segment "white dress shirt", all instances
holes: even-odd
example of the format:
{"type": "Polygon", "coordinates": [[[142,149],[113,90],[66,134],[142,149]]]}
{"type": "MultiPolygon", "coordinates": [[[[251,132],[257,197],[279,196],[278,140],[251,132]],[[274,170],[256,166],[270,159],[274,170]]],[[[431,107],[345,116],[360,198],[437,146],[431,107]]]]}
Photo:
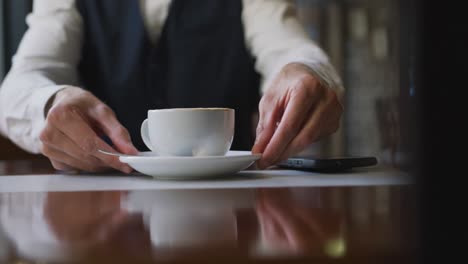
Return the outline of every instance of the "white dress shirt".
{"type": "MultiPolygon", "coordinates": [[[[22,148],[33,153],[40,153],[40,144],[39,135],[45,124],[45,107],[50,98],[59,90],[70,85],[79,86],[77,66],[80,61],[83,38],[83,21],[75,5],[75,0],[35,0],[32,13],[27,17],[28,28],[13,59],[13,64],[0,89],[0,132],[22,148]]],[[[293,62],[303,63],[327,86],[340,92],[343,88],[339,77],[323,51],[313,42],[300,24],[296,15],[295,6],[290,0],[243,0],[242,19],[247,47],[256,59],[255,68],[263,77],[262,91],[268,88],[268,80],[272,79],[284,65],[293,62]]],[[[146,27],[152,41],[156,42],[166,19],[171,0],[139,0],[146,27]]]]}

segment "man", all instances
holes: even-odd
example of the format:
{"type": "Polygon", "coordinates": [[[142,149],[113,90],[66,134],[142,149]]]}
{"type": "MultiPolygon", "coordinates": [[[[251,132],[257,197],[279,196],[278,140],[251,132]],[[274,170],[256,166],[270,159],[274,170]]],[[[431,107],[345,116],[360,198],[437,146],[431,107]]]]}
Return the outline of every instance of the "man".
{"type": "Polygon", "coordinates": [[[12,67],[0,90],[0,130],[19,146],[31,152],[42,153],[50,159],[54,167],[61,170],[78,169],[90,171],[100,171],[112,168],[127,172],[132,170],[114,158],[99,153],[97,149],[114,150],[131,154],[144,147],[139,136],[139,127],[148,109],[182,107],[228,107],[236,109],[236,131],[233,149],[249,149],[254,142],[249,132],[252,122],[252,115],[258,105],[259,119],[253,152],[263,154],[258,166],[264,168],[301,151],[312,143],[336,131],[342,111],[339,95],[342,89],[340,80],[323,51],[312,42],[300,26],[292,2],[285,0],[139,0],[35,0],[33,13],[28,18],[29,27],[15,56],[12,67]],[[257,97],[261,81],[257,72],[261,74],[263,95],[259,105],[257,97]]]}

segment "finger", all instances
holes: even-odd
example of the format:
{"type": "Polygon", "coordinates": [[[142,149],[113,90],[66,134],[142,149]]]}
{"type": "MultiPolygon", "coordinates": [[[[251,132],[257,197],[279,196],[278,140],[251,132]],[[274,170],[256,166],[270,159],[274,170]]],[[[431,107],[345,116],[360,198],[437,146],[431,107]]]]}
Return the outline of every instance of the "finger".
{"type": "Polygon", "coordinates": [[[59,171],[71,171],[75,170],[71,167],[61,162],[54,160],[50,159],[52,160],[50,160],[53,167],[55,169],[59,171]]]}
{"type": "Polygon", "coordinates": [[[255,154],[263,153],[268,143],[271,139],[277,127],[277,123],[281,118],[282,113],[281,109],[276,102],[271,101],[274,99],[263,98],[260,107],[260,115],[259,122],[257,127],[255,144],[251,151],[255,154]]]}
{"type": "Polygon", "coordinates": [[[66,135],[56,127],[52,124],[49,124],[43,131],[41,134],[41,140],[44,144],[57,150],[66,153],[75,159],[87,161],[86,162],[92,164],[102,167],[105,165],[101,161],[92,155],[89,155],[86,153],[78,146],[66,135]]]}
{"type": "Polygon", "coordinates": [[[282,114],[282,110],[277,99],[270,95],[265,94],[259,104],[259,120],[256,131],[256,138],[254,146],[252,150],[253,153],[263,153],[268,143],[273,135],[278,123],[281,118],[282,114]]]}
{"type": "Polygon", "coordinates": [[[132,170],[129,166],[124,164],[119,161],[118,157],[115,157],[98,152],[99,149],[111,152],[115,152],[115,150],[98,137],[94,131],[86,121],[79,109],[75,107],[65,106],[58,108],[54,108],[52,113],[48,117],[53,125],[63,132],[66,135],[88,155],[92,155],[99,159],[108,166],[126,173],[130,173],[132,170]]]}
{"type": "Polygon", "coordinates": [[[111,109],[111,108],[101,103],[98,108],[97,106],[93,111],[92,115],[97,124],[103,131],[111,140],[117,150],[123,153],[132,155],[133,154],[137,154],[138,150],[134,146],[131,140],[130,134],[126,128],[121,125],[117,119],[115,113],[111,109]]]}
{"type": "Polygon", "coordinates": [[[47,145],[44,145],[42,151],[47,157],[56,162],[60,169],[61,170],[77,170],[75,169],[92,172],[95,172],[103,170],[103,168],[98,166],[95,164],[90,164],[83,160],[76,159],[70,156],[65,153],[47,145]]]}
{"type": "MultiPolygon", "coordinates": [[[[94,156],[110,166],[127,174],[132,172],[133,170],[132,168],[125,164],[120,162],[119,158],[104,154],[98,151],[94,151],[94,156]]],[[[115,152],[115,150],[99,138],[95,137],[96,142],[96,146],[101,150],[108,152],[115,152]]]]}
{"type": "Polygon", "coordinates": [[[297,135],[287,146],[283,152],[279,154],[280,156],[279,160],[284,160],[291,156],[300,152],[304,150],[308,146],[314,142],[318,140],[320,133],[319,128],[320,130],[320,125],[322,121],[322,113],[311,113],[312,116],[297,135]]]}
{"type": "Polygon", "coordinates": [[[326,135],[332,134],[334,132],[338,129],[341,112],[333,110],[333,112],[330,112],[330,108],[323,104],[321,104],[316,108],[312,109],[310,114],[311,118],[307,122],[299,133],[288,145],[285,151],[281,155],[280,160],[284,160],[302,151],[310,145],[326,135]]]}
{"type": "Polygon", "coordinates": [[[313,99],[307,97],[305,92],[299,91],[294,97],[290,99],[280,123],[273,136],[269,142],[260,160],[259,165],[260,168],[265,168],[274,164],[278,159],[292,139],[296,136],[306,119],[307,114],[314,103],[313,99]]]}

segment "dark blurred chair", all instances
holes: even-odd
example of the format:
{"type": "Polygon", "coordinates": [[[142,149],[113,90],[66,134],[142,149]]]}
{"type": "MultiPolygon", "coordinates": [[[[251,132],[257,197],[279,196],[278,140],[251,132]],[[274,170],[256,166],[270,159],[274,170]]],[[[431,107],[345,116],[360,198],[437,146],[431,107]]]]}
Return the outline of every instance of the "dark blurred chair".
{"type": "MultiPolygon", "coordinates": [[[[3,47],[3,56],[0,56],[2,60],[0,61],[1,65],[0,69],[3,69],[3,72],[0,72],[0,80],[2,80],[4,76],[3,75],[8,71],[11,66],[11,58],[15,53],[24,33],[27,28],[25,21],[26,15],[32,11],[32,0],[0,0],[2,14],[0,14],[0,32],[1,36],[0,39],[2,42],[0,46],[3,47]]],[[[0,136],[0,160],[34,159],[41,158],[41,156],[28,154],[17,147],[8,140],[0,136]]]]}

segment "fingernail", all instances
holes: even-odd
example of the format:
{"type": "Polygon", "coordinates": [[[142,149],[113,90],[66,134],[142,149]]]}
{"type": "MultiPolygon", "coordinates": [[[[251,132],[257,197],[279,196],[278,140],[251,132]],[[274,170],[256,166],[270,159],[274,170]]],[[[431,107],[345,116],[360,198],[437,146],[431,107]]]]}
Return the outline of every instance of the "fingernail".
{"type": "Polygon", "coordinates": [[[138,149],[137,150],[135,146],[132,146],[134,145],[130,143],[130,150],[131,148],[132,152],[137,153],[139,152],[138,149]]]}
{"type": "Polygon", "coordinates": [[[253,149],[251,150],[253,154],[263,154],[261,150],[259,145],[255,145],[251,148],[253,149]]]}
{"type": "Polygon", "coordinates": [[[259,154],[259,152],[257,148],[255,147],[257,146],[254,146],[251,151],[253,154],[259,154]]]}
{"type": "Polygon", "coordinates": [[[267,168],[265,167],[267,167],[265,162],[260,161],[257,163],[258,169],[262,170],[267,168]]]}
{"type": "Polygon", "coordinates": [[[262,169],[266,169],[276,164],[276,161],[273,160],[272,162],[272,159],[268,159],[266,160],[262,160],[261,163],[262,169]]]}
{"type": "Polygon", "coordinates": [[[124,151],[127,152],[124,154],[128,154],[133,155],[138,153],[139,151],[135,148],[131,142],[127,142],[126,146],[124,151]]]}
{"type": "Polygon", "coordinates": [[[134,170],[133,169],[127,166],[123,166],[121,170],[125,173],[129,174],[130,173],[134,170]]]}

